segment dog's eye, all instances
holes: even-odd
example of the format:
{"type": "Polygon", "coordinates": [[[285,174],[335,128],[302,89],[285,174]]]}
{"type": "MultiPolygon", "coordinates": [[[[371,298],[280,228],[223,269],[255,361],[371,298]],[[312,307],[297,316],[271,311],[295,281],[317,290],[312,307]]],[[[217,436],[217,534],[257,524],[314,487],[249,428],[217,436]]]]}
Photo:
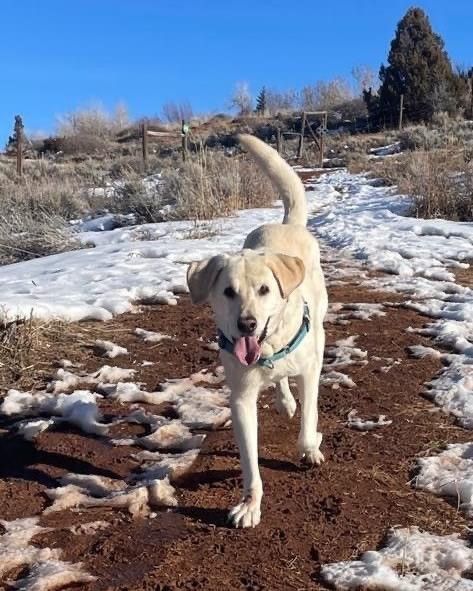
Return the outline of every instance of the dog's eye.
{"type": "Polygon", "coordinates": [[[225,288],[224,292],[223,292],[226,297],[231,299],[235,297],[236,293],[234,289],[232,287],[229,287],[225,288]]]}
{"type": "Polygon", "coordinates": [[[268,294],[269,292],[270,291],[268,286],[263,284],[259,289],[258,293],[262,296],[268,294]]]}

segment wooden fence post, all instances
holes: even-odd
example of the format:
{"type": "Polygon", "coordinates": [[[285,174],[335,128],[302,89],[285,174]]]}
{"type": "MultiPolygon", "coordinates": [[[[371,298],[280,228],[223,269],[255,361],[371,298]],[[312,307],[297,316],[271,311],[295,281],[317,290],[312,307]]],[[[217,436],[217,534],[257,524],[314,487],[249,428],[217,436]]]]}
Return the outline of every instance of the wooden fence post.
{"type": "Polygon", "coordinates": [[[189,128],[188,124],[186,124],[184,118],[181,122],[182,147],[182,157],[184,162],[185,162],[187,158],[188,148],[188,134],[189,128]]]}
{"type": "Polygon", "coordinates": [[[147,172],[148,170],[148,124],[146,120],[141,124],[142,147],[142,155],[144,171],[147,172]]]}
{"type": "Polygon", "coordinates": [[[319,140],[319,167],[323,169],[324,157],[324,131],[325,130],[321,129],[319,140]]]}
{"type": "Polygon", "coordinates": [[[306,123],[306,114],[305,110],[302,114],[301,131],[301,132],[298,149],[297,158],[301,158],[302,157],[303,147],[303,142],[306,123]]]}
{"type": "Polygon", "coordinates": [[[23,131],[24,127],[21,116],[17,115],[15,118],[15,125],[14,127],[16,143],[16,169],[18,177],[22,179],[23,171],[23,131]]]}
{"type": "Polygon", "coordinates": [[[276,145],[277,151],[280,155],[282,151],[282,142],[281,129],[278,127],[276,130],[276,145]]]}
{"type": "Polygon", "coordinates": [[[320,137],[320,168],[323,168],[324,162],[324,149],[325,133],[327,132],[328,120],[328,114],[329,113],[325,112],[322,119],[322,126],[320,137]]]}

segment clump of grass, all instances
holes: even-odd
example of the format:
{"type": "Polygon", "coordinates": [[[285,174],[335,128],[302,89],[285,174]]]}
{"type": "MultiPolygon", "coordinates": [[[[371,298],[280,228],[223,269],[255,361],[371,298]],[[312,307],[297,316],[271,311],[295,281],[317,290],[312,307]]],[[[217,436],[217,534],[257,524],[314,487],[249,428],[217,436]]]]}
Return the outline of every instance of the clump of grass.
{"type": "Polygon", "coordinates": [[[7,264],[74,249],[80,246],[69,227],[67,221],[82,214],[86,208],[86,203],[80,196],[79,182],[72,179],[38,176],[26,175],[21,181],[4,176],[0,178],[0,198],[2,202],[2,209],[0,213],[0,264],[7,264]]]}
{"type": "Polygon", "coordinates": [[[214,152],[203,150],[183,164],[180,170],[165,174],[162,192],[163,204],[173,204],[171,217],[175,219],[207,220],[234,214],[237,210],[241,209],[270,206],[277,197],[268,179],[263,175],[252,161],[243,156],[227,156],[220,152],[214,152]]]}
{"type": "Polygon", "coordinates": [[[421,150],[409,152],[396,159],[388,159],[377,162],[375,172],[392,184],[398,185],[400,192],[413,196],[412,215],[425,218],[443,218],[458,221],[473,221],[473,163],[463,150],[446,149],[442,150],[421,150]]]}
{"type": "Polygon", "coordinates": [[[31,366],[35,351],[38,346],[39,340],[40,326],[31,316],[28,318],[18,318],[12,321],[5,321],[0,322],[0,364],[1,372],[16,380],[31,366]]]}
{"type": "Polygon", "coordinates": [[[158,183],[144,183],[142,178],[134,172],[130,172],[121,182],[116,189],[116,193],[109,204],[109,209],[115,213],[125,214],[132,214],[137,223],[150,223],[163,221],[163,198],[158,183]]]}
{"type": "Polygon", "coordinates": [[[444,114],[439,114],[430,126],[421,125],[417,126],[411,126],[403,130],[399,136],[402,150],[422,150],[426,151],[443,148],[451,148],[457,146],[473,150],[473,124],[469,121],[450,118],[444,114]]]}

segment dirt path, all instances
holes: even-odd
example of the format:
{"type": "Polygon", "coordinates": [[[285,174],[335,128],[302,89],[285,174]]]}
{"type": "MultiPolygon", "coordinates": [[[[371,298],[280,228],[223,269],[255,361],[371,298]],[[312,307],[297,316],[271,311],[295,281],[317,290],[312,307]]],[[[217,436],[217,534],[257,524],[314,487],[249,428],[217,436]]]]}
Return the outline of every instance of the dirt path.
{"type": "MultiPolygon", "coordinates": [[[[385,306],[386,315],[369,321],[352,319],[347,325],[327,324],[327,344],[358,334],[356,345],[367,352],[367,364],[349,366],[344,371],[357,383],[355,388],[322,386],[320,394],[320,419],[326,463],[320,468],[306,469],[298,463],[295,446],[299,416],[288,422],[280,418],[273,409],[271,392],[264,393],[260,400],[260,462],[265,492],[262,523],[256,530],[232,530],[224,524],[228,508],[237,501],[241,484],[238,458],[231,430],[223,429],[209,433],[196,464],[177,483],[179,508],[158,513],[154,519],[133,518],[123,511],[98,509],[58,512],[41,518],[41,524],[55,529],[34,538],[37,545],[63,549],[62,560],[82,561],[87,571],[97,577],[96,582],[74,587],[91,591],[204,590],[238,589],[253,590],[324,589],[319,577],[320,564],[350,558],[379,545],[389,526],[418,526],[436,534],[462,530],[465,519],[444,501],[409,488],[416,458],[446,442],[465,441],[468,435],[421,396],[425,383],[440,369],[437,360],[409,358],[408,347],[416,343],[429,344],[427,340],[405,329],[425,325],[426,319],[399,306],[385,306]],[[392,424],[366,434],[346,427],[347,414],[354,408],[363,419],[385,414],[392,424]],[[89,534],[73,532],[70,526],[98,520],[110,522],[108,528],[89,534]]],[[[108,323],[72,325],[42,350],[38,368],[30,379],[38,387],[49,382],[53,362],[65,356],[90,371],[103,364],[89,345],[96,338],[107,338],[127,347],[131,355],[114,359],[112,364],[138,369],[136,379],[152,390],[166,379],[180,377],[217,364],[217,354],[205,344],[213,339],[214,329],[209,310],[192,307],[186,297],[175,307],[148,308],[140,315],[124,315],[108,323]],[[176,337],[152,347],[132,335],[136,326],[165,332],[176,337]],[[143,367],[143,360],[155,363],[143,367]]],[[[7,520],[38,514],[50,504],[43,492],[67,471],[123,478],[133,469],[129,446],[113,447],[107,440],[87,435],[68,427],[41,434],[34,445],[9,432],[9,422],[4,422],[0,444],[2,461],[0,469],[0,518],[7,520]]],[[[354,283],[330,288],[330,302],[396,302],[394,296],[364,290],[354,283]]],[[[106,419],[123,412],[123,406],[105,401],[102,406],[106,419]]],[[[141,404],[156,413],[171,413],[170,409],[141,404]]],[[[24,575],[24,569],[15,569],[6,577],[11,580],[24,575]]],[[[134,425],[134,434],[144,429],[134,425]]]]}

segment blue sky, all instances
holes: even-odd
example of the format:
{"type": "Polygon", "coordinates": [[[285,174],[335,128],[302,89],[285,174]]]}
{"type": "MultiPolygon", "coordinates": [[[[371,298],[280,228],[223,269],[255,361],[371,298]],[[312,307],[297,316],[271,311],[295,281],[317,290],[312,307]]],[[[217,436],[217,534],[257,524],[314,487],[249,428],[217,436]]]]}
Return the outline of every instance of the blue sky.
{"type": "MultiPolygon", "coordinates": [[[[2,26],[0,62],[0,145],[10,132],[15,113],[22,113],[27,130],[53,131],[57,115],[84,105],[99,102],[109,109],[123,100],[133,117],[160,114],[162,104],[170,100],[189,100],[195,111],[217,111],[226,109],[235,82],[246,80],[255,93],[262,85],[278,88],[299,88],[320,79],[349,74],[354,65],[365,64],[377,68],[385,59],[396,24],[412,2],[401,0],[339,0],[330,2],[273,0],[80,0],[75,2],[66,0],[2,0],[2,26]]],[[[473,65],[473,45],[470,40],[473,20],[473,2],[469,0],[425,0],[416,4],[427,10],[435,30],[444,38],[448,52],[454,63],[473,65]]]]}

